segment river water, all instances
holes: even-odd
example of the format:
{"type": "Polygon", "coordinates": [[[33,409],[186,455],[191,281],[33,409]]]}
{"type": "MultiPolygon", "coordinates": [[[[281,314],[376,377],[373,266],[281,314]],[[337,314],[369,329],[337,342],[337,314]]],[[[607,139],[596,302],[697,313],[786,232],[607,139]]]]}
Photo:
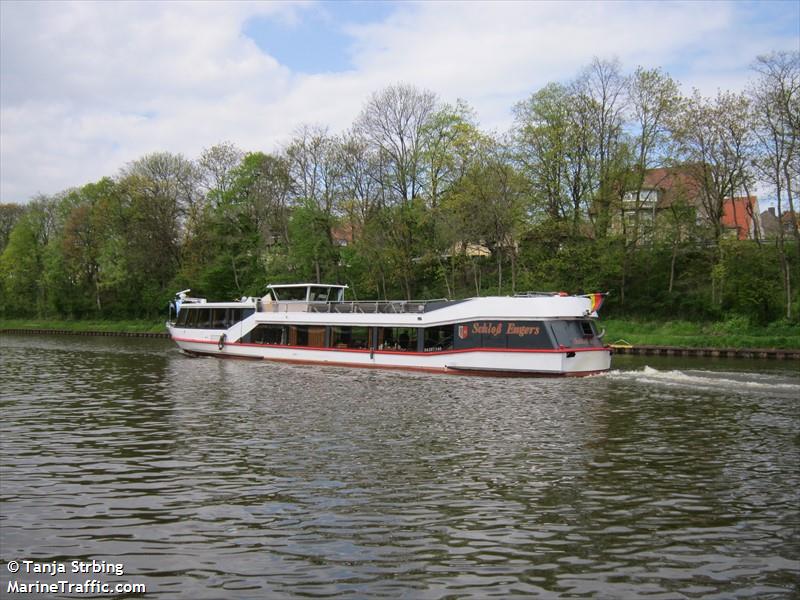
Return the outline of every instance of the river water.
{"type": "Polygon", "coordinates": [[[143,584],[146,598],[510,598],[797,598],[800,551],[800,373],[796,362],[618,357],[610,374],[578,379],[503,379],[303,366],[183,356],[166,340],[0,335],[0,597],[100,597],[95,593],[20,594],[13,585],[85,580],[87,575],[71,575],[71,565],[121,564],[121,573],[91,574],[97,581],[143,584]],[[45,563],[68,575],[40,572],[45,563]]]}

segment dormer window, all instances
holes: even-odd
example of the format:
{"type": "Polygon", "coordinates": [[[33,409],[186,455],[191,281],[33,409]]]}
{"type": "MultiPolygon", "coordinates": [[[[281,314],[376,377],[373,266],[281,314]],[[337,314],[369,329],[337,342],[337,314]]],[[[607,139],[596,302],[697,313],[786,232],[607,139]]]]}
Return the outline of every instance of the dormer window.
{"type": "Polygon", "coordinates": [[[623,199],[625,203],[632,204],[638,204],[641,206],[653,206],[658,202],[659,194],[659,190],[655,188],[643,188],[638,196],[638,202],[637,200],[637,192],[628,192],[625,194],[623,199]]]}

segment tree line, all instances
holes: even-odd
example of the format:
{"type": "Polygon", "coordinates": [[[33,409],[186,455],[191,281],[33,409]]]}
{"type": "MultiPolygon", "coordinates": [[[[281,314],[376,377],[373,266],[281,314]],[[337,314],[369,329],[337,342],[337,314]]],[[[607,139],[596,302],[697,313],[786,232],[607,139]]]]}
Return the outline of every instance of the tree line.
{"type": "Polygon", "coordinates": [[[530,290],[611,291],[608,308],[618,315],[712,319],[735,313],[759,322],[797,318],[800,241],[795,203],[800,183],[800,53],[777,52],[755,59],[752,79],[745,93],[721,91],[715,96],[682,95],[676,82],[661,69],[638,68],[626,74],[617,61],[595,59],[568,83],[549,83],[513,107],[514,125],[506,132],[483,131],[467,102],[443,103],[434,93],[401,83],[373,93],[348,131],[334,133],[323,125],[304,125],[277,152],[245,152],[229,142],[215,145],[193,160],[167,152],[152,153],[130,163],[113,176],[50,196],[38,196],[26,204],[0,204],[0,316],[151,317],[162,313],[176,290],[191,288],[195,294],[221,299],[262,294],[266,282],[335,282],[349,284],[354,298],[433,298],[516,293],[530,290]],[[757,232],[750,241],[731,240],[720,223],[726,197],[750,196],[757,187],[776,201],[780,228],[773,240],[757,232]],[[678,168],[695,182],[696,198],[674,201],[645,220],[645,174],[657,167],[678,168]]]}

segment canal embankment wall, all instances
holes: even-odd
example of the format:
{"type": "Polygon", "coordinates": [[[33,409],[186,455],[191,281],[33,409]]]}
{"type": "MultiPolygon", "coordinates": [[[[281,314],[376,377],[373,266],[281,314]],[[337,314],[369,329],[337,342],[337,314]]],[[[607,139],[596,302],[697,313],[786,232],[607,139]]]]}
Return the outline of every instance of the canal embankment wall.
{"type": "Polygon", "coordinates": [[[158,338],[169,339],[169,334],[165,332],[128,332],[106,331],[90,331],[74,330],[52,329],[25,329],[19,328],[17,329],[0,329],[0,334],[25,334],[48,335],[98,336],[123,337],[158,338]]]}
{"type": "Polygon", "coordinates": [[[782,360],[800,360],[800,349],[773,349],[739,348],[687,347],[642,345],[626,347],[612,347],[614,353],[621,355],[662,356],[709,357],[732,358],[744,358],[751,359],[756,358],[782,360]]]}

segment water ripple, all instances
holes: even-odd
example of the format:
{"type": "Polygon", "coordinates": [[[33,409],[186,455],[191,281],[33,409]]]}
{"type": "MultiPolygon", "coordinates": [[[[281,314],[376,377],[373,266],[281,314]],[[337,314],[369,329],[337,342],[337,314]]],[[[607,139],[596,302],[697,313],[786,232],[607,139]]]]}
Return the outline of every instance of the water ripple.
{"type": "Polygon", "coordinates": [[[162,341],[4,336],[0,341],[1,559],[49,561],[98,560],[122,562],[130,580],[147,584],[149,598],[367,597],[388,598],[596,597],[609,598],[795,598],[798,592],[798,490],[800,486],[800,376],[788,368],[763,369],[764,363],[709,364],[701,368],[631,361],[605,376],[565,380],[485,379],[187,358],[162,341]]]}

